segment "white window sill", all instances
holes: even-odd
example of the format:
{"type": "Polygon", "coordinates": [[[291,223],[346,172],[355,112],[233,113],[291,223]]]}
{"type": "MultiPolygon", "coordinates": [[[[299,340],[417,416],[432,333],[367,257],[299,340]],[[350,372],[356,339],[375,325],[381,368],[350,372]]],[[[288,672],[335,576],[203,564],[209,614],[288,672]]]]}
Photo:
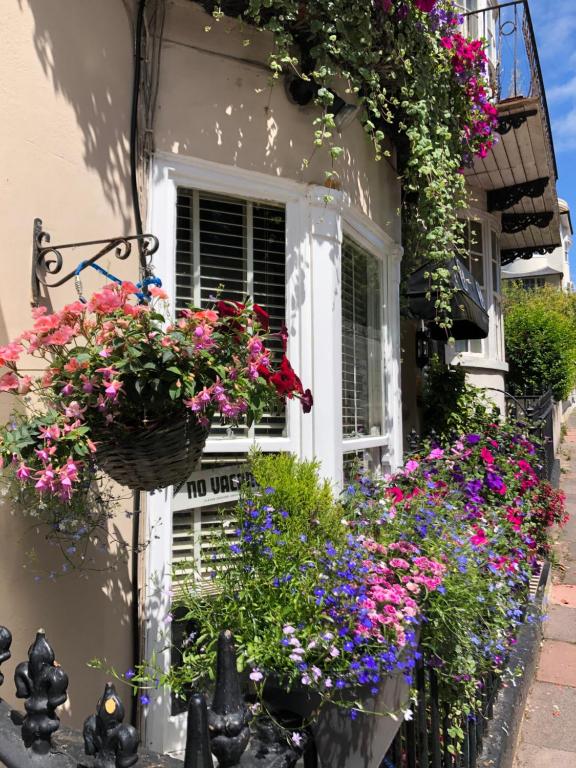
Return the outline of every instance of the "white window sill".
{"type": "Polygon", "coordinates": [[[484,369],[496,371],[507,372],[509,371],[509,364],[506,362],[494,359],[487,358],[480,355],[461,354],[463,353],[453,356],[450,365],[461,365],[467,368],[484,369]]]}

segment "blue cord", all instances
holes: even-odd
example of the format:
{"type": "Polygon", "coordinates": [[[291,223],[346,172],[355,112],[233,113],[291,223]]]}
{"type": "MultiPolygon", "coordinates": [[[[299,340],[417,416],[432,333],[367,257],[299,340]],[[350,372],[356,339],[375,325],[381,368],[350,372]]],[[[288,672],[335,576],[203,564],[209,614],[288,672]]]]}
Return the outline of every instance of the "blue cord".
{"type": "MultiPolygon", "coordinates": [[[[118,284],[122,284],[122,280],[110,273],[99,265],[95,263],[88,264],[84,261],[78,265],[75,271],[75,283],[79,298],[82,303],[87,303],[82,294],[82,286],[79,275],[88,265],[108,279],[118,284]]],[[[143,281],[136,284],[136,288],[141,288],[145,289],[134,293],[141,303],[148,301],[148,294],[147,290],[148,286],[153,285],[158,287],[162,287],[162,282],[159,277],[151,276],[147,276],[143,281]]]]}

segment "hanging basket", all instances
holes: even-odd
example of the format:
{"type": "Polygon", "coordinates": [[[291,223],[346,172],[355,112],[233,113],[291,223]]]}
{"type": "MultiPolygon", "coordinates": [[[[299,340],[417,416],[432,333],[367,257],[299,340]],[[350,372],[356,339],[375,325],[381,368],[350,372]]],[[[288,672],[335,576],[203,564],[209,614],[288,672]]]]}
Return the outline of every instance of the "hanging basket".
{"type": "Polygon", "coordinates": [[[97,445],[96,462],[99,468],[120,484],[136,490],[150,491],[174,485],[186,479],[197,467],[200,461],[209,430],[199,425],[192,415],[179,413],[175,418],[158,423],[132,428],[112,424],[109,429],[94,433],[97,445]]]}

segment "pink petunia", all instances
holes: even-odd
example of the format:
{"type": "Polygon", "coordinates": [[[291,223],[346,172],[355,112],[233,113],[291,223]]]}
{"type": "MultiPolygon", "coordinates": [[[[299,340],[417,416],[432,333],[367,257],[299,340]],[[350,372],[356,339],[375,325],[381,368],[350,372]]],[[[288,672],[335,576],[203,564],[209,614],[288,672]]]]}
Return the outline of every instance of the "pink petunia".
{"type": "Polygon", "coordinates": [[[5,391],[5,392],[19,389],[20,382],[16,374],[12,372],[8,372],[3,375],[0,379],[0,391],[5,391]]]}

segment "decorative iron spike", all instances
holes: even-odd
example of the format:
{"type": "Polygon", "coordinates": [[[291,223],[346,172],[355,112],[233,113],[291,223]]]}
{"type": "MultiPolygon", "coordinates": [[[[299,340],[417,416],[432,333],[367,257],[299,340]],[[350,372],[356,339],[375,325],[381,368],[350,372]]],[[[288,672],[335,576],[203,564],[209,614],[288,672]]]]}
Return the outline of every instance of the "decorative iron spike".
{"type": "Polygon", "coordinates": [[[97,703],[96,714],[87,718],[84,724],[83,733],[86,754],[96,756],[93,768],[128,768],[138,762],[138,753],[139,737],[135,727],[123,723],[125,712],[124,707],[112,683],[107,682],[102,696],[97,703]]]}
{"type": "Polygon", "coordinates": [[[250,712],[243,700],[240,687],[240,681],[236,666],[236,656],[232,634],[228,629],[219,634],[218,645],[216,682],[213,703],[208,712],[208,719],[211,741],[211,748],[218,761],[219,768],[232,768],[239,765],[240,758],[246,749],[250,738],[248,724],[251,718],[250,712]]]}
{"type": "MultiPolygon", "coordinates": [[[[0,626],[0,665],[11,657],[10,647],[12,642],[12,636],[10,632],[7,628],[0,626]]],[[[0,685],[2,685],[4,681],[4,675],[0,671],[0,685]]]]}
{"type": "Polygon", "coordinates": [[[530,259],[537,253],[546,253],[551,254],[561,244],[551,244],[538,246],[538,245],[525,248],[502,249],[501,254],[501,265],[506,266],[518,258],[526,260],[530,259]]]}
{"type": "Polygon", "coordinates": [[[549,177],[541,177],[530,181],[487,191],[487,206],[488,212],[499,211],[503,211],[513,206],[525,197],[537,198],[542,196],[549,182],[549,177]]]}
{"type": "Polygon", "coordinates": [[[25,708],[27,713],[22,725],[22,736],[25,746],[41,754],[45,754],[50,750],[52,734],[59,728],[60,722],[55,710],[67,700],[68,677],[55,660],[54,652],[46,639],[44,630],[39,629],[35,640],[28,652],[28,662],[22,662],[15,669],[16,697],[26,699],[25,708]]]}
{"type": "Polygon", "coordinates": [[[184,762],[184,768],[213,768],[213,761],[210,746],[210,736],[208,726],[208,713],[206,701],[203,694],[195,693],[190,698],[188,706],[186,747],[184,762]]]}

